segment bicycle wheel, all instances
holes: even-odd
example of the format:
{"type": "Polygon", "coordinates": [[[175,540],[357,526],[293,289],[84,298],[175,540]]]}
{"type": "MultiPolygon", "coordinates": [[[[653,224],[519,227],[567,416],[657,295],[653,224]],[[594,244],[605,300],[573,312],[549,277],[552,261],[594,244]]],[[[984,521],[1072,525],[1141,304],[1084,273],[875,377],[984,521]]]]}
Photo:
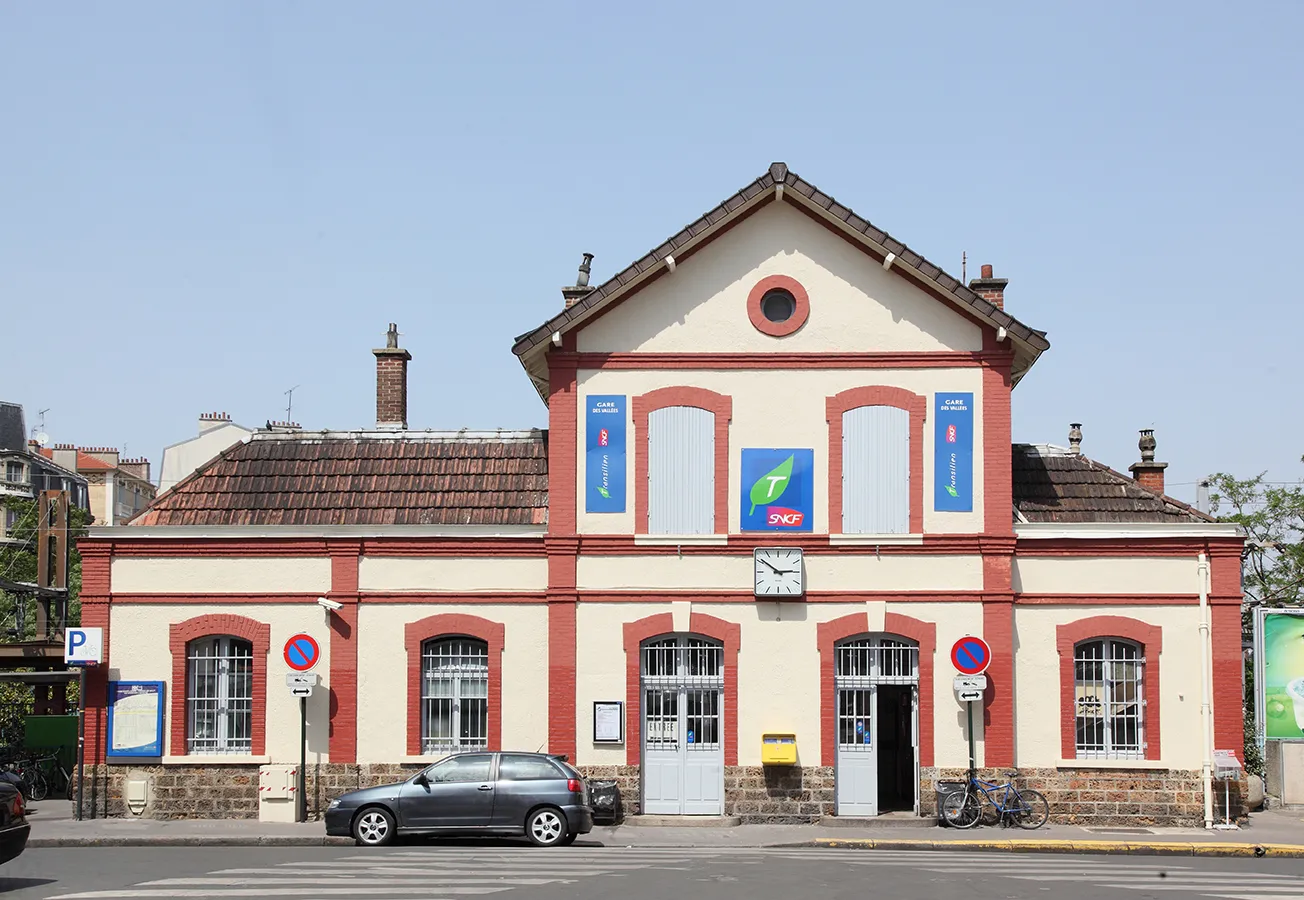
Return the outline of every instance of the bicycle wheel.
{"type": "Polygon", "coordinates": [[[34,802],[39,802],[45,800],[49,795],[49,785],[47,780],[43,774],[37,768],[31,771],[30,780],[30,799],[34,802]]]}
{"type": "Polygon", "coordinates": [[[1038,828],[1045,824],[1049,816],[1049,805],[1044,796],[1036,790],[1025,789],[1018,792],[1018,806],[1010,811],[1011,817],[1019,827],[1030,830],[1038,828]]]}
{"type": "Polygon", "coordinates": [[[981,812],[981,802],[976,794],[966,791],[948,794],[945,798],[942,805],[942,817],[947,824],[957,828],[964,829],[971,828],[979,821],[981,812]]]}

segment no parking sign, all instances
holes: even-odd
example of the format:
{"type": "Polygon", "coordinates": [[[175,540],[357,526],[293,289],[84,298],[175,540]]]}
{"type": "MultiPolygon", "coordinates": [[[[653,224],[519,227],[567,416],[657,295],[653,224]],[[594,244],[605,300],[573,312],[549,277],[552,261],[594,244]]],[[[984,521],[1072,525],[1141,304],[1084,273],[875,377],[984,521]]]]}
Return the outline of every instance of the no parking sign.
{"type": "Polygon", "coordinates": [[[284,657],[287,664],[291,669],[297,672],[304,672],[312,669],[319,662],[321,653],[318,642],[309,635],[301,633],[293,636],[286,642],[284,649],[284,657]]]}

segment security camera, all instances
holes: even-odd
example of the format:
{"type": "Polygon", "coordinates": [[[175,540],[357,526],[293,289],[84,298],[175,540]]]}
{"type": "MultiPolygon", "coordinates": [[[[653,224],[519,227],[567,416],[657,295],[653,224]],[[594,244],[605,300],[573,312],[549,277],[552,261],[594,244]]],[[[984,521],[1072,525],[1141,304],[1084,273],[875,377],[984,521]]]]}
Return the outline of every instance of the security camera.
{"type": "Polygon", "coordinates": [[[343,604],[329,599],[325,597],[319,597],[316,602],[320,606],[327,610],[336,611],[343,609],[343,604]]]}

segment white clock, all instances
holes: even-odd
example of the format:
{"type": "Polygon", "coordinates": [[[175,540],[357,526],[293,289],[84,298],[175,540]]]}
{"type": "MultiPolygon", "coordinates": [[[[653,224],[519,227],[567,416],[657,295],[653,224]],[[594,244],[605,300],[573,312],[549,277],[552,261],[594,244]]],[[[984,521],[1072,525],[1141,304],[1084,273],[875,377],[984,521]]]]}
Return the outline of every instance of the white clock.
{"type": "Polygon", "coordinates": [[[754,595],[758,597],[801,597],[804,593],[804,575],[802,549],[796,548],[767,548],[754,549],[754,595]]]}

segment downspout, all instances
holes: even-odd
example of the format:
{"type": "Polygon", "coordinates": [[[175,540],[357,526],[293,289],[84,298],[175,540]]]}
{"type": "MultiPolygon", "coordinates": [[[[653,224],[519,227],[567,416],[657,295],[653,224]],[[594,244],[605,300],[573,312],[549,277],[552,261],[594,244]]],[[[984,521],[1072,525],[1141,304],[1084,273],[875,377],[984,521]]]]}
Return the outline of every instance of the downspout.
{"type": "Polygon", "coordinates": [[[1203,754],[1202,759],[1202,773],[1204,808],[1204,827],[1211,830],[1213,826],[1213,786],[1212,782],[1213,726],[1211,703],[1211,651],[1208,593],[1209,566],[1206,554],[1202,551],[1198,556],[1199,599],[1201,647],[1200,651],[1202,700],[1201,707],[1201,719],[1203,754]]]}

